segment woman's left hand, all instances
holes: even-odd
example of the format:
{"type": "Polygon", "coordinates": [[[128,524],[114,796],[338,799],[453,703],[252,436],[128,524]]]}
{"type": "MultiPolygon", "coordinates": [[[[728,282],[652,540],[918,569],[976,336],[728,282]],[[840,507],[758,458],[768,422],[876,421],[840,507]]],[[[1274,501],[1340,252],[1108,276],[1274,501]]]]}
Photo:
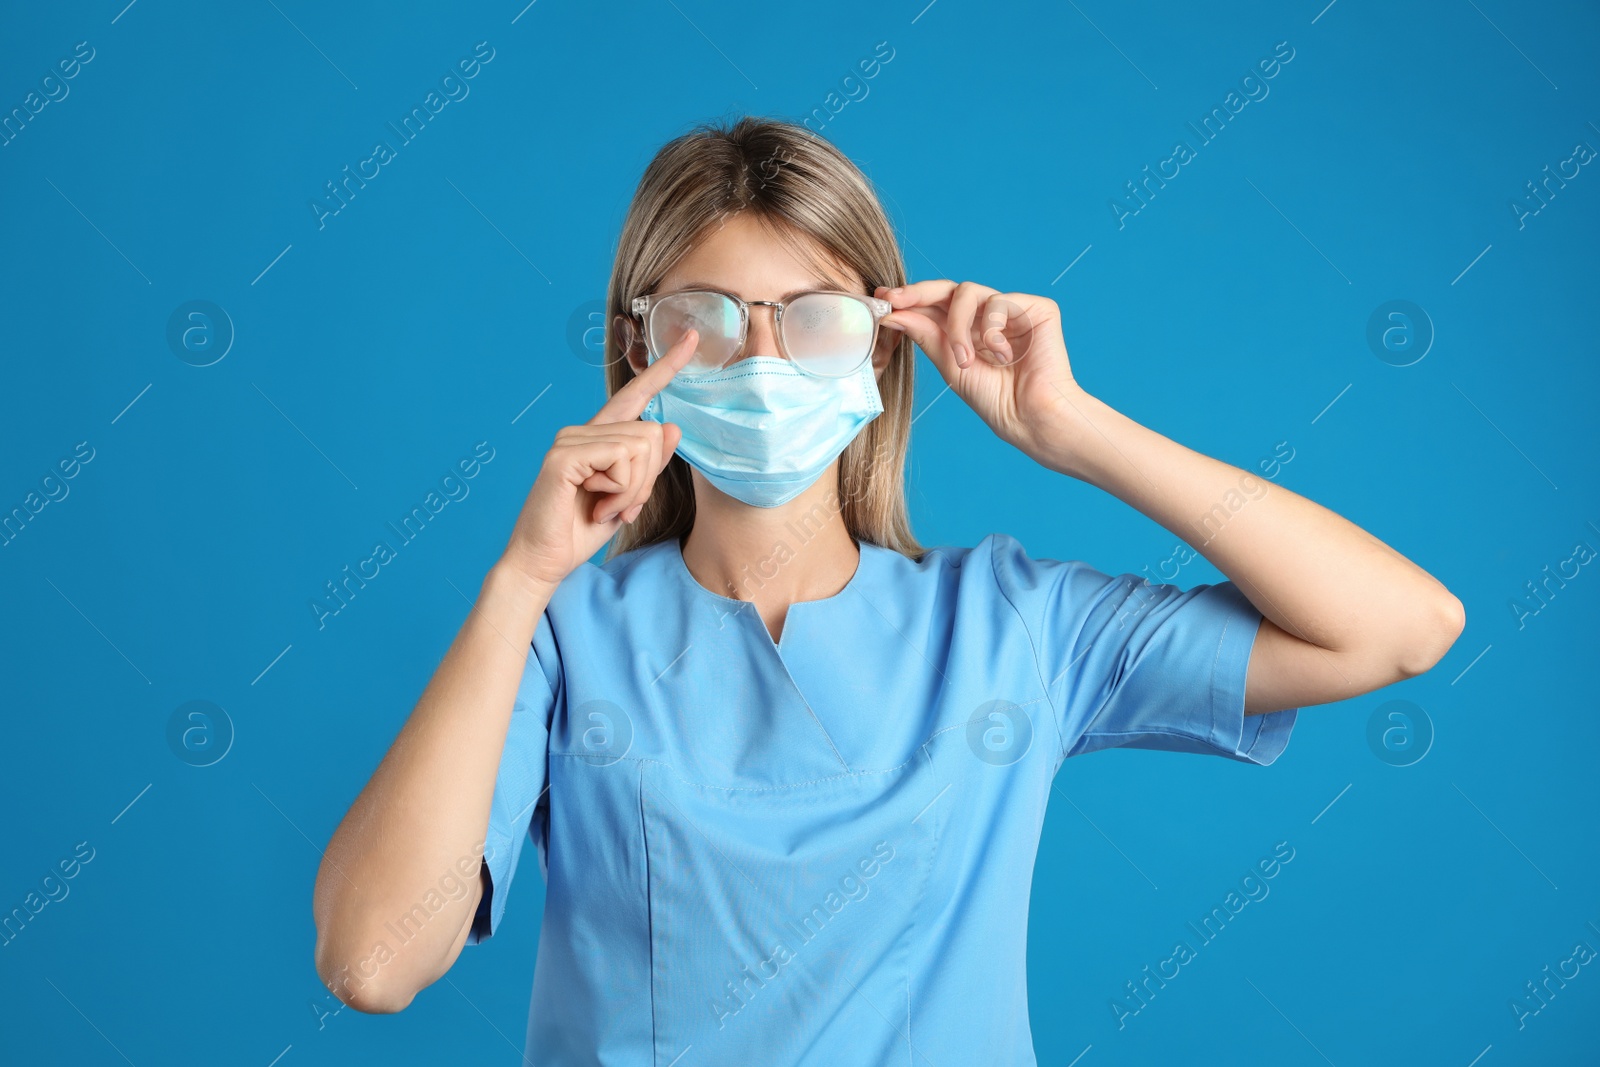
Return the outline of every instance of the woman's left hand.
{"type": "Polygon", "coordinates": [[[1049,298],[1021,293],[1005,293],[977,283],[938,279],[909,284],[896,291],[880,286],[874,295],[891,303],[895,310],[882,321],[900,326],[935,364],[950,387],[1002,438],[1035,459],[1042,459],[1046,440],[1076,420],[1073,405],[1082,390],[1073,377],[1062,332],[1058,304],[1049,298]]]}

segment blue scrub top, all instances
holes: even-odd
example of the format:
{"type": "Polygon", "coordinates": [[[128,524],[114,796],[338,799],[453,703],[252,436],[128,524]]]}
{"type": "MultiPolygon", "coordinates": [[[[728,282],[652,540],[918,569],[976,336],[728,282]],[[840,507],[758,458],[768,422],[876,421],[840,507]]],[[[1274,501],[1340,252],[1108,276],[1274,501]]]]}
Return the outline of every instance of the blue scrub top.
{"type": "Polygon", "coordinates": [[[1231,581],[1182,589],[1069,561],[1029,558],[1015,538],[993,533],[973,548],[935,547],[918,563],[891,549],[861,542],[857,572],[836,596],[791,604],[776,644],[752,604],[707,590],[686,569],[676,537],[577,569],[558,587],[536,629],[498,770],[485,849],[491,883],[466,942],[475,945],[498,929],[522,846],[532,838],[547,885],[527,1033],[527,1056],[542,1066],[606,1063],[686,1067],[762,1064],[1035,1064],[1025,987],[1026,916],[1033,868],[1052,780],[1066,757],[1115,746],[1199,752],[1266,766],[1285,749],[1298,709],[1244,717],[1245,674],[1261,615],[1231,581]]]}

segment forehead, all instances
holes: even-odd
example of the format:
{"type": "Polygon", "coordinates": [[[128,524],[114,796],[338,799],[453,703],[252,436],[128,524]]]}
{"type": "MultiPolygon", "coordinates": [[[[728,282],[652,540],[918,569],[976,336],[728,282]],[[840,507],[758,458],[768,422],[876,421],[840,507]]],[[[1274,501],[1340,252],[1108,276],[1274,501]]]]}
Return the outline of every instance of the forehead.
{"type": "Polygon", "coordinates": [[[861,277],[813,238],[778,221],[765,224],[748,213],[740,213],[708,229],[662,278],[663,289],[692,280],[710,283],[755,299],[754,290],[777,289],[780,293],[799,287],[844,288],[853,290],[861,286],[861,277]]]}

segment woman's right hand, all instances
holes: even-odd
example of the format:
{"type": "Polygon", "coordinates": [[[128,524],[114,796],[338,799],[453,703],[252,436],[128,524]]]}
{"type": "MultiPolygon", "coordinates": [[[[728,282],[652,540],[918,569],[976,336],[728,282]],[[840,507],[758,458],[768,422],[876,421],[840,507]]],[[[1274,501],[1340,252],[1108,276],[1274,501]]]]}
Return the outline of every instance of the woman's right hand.
{"type": "Polygon", "coordinates": [[[588,422],[559,429],[517,521],[502,561],[529,579],[553,590],[564,578],[609,540],[622,523],[636,520],[657,478],[672,456],[682,435],[678,425],[639,419],[651,398],[665,386],[695,351],[698,333],[690,330],[681,341],[615,393],[588,422]]]}

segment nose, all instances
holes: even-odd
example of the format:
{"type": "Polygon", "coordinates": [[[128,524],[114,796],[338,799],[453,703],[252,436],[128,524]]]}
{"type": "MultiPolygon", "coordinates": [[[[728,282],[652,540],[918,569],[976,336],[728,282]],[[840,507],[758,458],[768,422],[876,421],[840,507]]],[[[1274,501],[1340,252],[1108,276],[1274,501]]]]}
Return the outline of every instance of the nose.
{"type": "Polygon", "coordinates": [[[777,308],[764,304],[750,304],[745,347],[739,358],[756,356],[783,357],[777,339],[776,318],[777,308]]]}

